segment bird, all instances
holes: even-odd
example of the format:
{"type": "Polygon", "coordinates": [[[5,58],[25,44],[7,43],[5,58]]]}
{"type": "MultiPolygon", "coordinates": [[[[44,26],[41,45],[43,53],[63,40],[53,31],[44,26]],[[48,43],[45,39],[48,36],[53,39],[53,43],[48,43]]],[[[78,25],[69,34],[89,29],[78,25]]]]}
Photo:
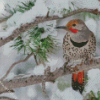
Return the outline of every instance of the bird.
{"type": "MultiPolygon", "coordinates": [[[[91,59],[95,56],[96,46],[96,39],[94,33],[91,31],[89,29],[84,22],[85,21],[83,21],[80,19],[74,19],[70,20],[65,26],[57,26],[56,29],[64,29],[66,32],[66,34],[63,39],[63,47],[62,45],[63,51],[63,58],[64,56],[66,63],[67,61],[66,65],[67,64],[70,62],[74,62],[78,60],[82,60],[81,61],[80,67],[82,64],[83,63],[87,63],[89,59],[90,60],[93,60],[91,59]]],[[[84,88],[85,84],[84,83],[85,79],[84,81],[85,76],[84,74],[84,70],[80,71],[72,73],[72,88],[75,90],[79,90],[79,91],[82,95],[84,88]]]]}

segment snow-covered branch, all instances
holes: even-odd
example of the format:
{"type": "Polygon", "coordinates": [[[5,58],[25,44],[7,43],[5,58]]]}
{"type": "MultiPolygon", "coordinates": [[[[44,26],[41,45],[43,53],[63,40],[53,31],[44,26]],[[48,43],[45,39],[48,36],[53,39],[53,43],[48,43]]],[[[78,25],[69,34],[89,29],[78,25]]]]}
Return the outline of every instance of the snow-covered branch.
{"type": "Polygon", "coordinates": [[[75,10],[67,14],[63,15],[63,17],[59,17],[58,15],[56,16],[50,16],[36,17],[35,21],[31,22],[32,23],[27,23],[23,25],[20,26],[20,28],[15,29],[10,36],[7,37],[0,41],[0,47],[11,41],[15,38],[19,36],[21,33],[25,32],[33,27],[38,24],[43,22],[48,21],[54,20],[61,19],[74,15],[82,12],[87,12],[92,13],[98,15],[100,15],[100,11],[99,11],[96,9],[91,9],[83,8],[85,9],[81,9],[75,10]]]}
{"type": "MultiPolygon", "coordinates": [[[[2,84],[7,87],[7,89],[11,90],[15,88],[23,87],[36,84],[44,82],[42,81],[45,80],[45,82],[55,82],[55,80],[59,77],[64,76],[62,75],[67,75],[73,73],[74,71],[69,70],[70,65],[69,67],[68,65],[65,73],[64,70],[64,66],[61,66],[61,68],[57,69],[53,72],[49,72],[44,74],[45,75],[34,75],[26,76],[25,78],[25,76],[21,78],[20,76],[20,78],[16,78],[8,81],[9,80],[4,81],[3,80],[1,85],[0,83],[0,93],[7,91],[8,90],[4,90],[6,89],[2,86],[2,84]]],[[[78,67],[78,71],[83,70],[87,71],[91,69],[100,68],[100,59],[94,58],[93,60],[88,63],[88,65],[86,64],[81,65],[83,66],[76,65],[78,67]]]]}

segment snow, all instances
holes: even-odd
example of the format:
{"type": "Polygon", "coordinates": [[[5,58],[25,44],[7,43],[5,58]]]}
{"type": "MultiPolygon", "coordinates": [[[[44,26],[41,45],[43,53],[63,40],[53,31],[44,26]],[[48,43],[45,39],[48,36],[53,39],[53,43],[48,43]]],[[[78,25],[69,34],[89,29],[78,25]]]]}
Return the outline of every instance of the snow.
{"type": "Polygon", "coordinates": [[[33,88],[29,87],[27,91],[27,95],[32,98],[36,97],[37,95],[35,88],[35,86],[31,87],[33,88]]]}
{"type": "Polygon", "coordinates": [[[57,87],[57,82],[54,83],[54,88],[52,89],[52,93],[53,92],[51,97],[50,100],[83,100],[83,97],[79,92],[75,91],[70,87],[65,89],[64,91],[60,91],[57,87]]]}
{"type": "Polygon", "coordinates": [[[63,66],[64,62],[64,59],[60,57],[54,57],[52,56],[48,58],[48,62],[46,64],[47,68],[49,65],[50,67],[51,72],[56,71],[54,70],[58,69],[63,66]]]}
{"type": "Polygon", "coordinates": [[[33,43],[32,41],[30,44],[29,44],[32,49],[36,49],[36,48],[33,43]]]}
{"type": "Polygon", "coordinates": [[[74,91],[71,87],[67,89],[66,89],[62,92],[59,90],[57,90],[56,95],[59,96],[61,96],[59,97],[64,99],[62,100],[83,100],[83,99],[82,95],[78,92],[74,91]]]}
{"type": "Polygon", "coordinates": [[[6,79],[9,80],[13,79],[15,76],[16,75],[12,72],[10,73],[9,73],[6,79]]]}
{"type": "Polygon", "coordinates": [[[10,56],[10,52],[15,52],[13,51],[17,52],[12,48],[10,46],[14,43],[12,41],[10,42],[5,45],[4,46],[3,51],[3,55],[8,56],[6,55],[10,56]],[[7,48],[7,49],[6,50],[6,48],[7,48]]]}
{"type": "MultiPolygon", "coordinates": [[[[51,8],[50,16],[51,15],[53,15],[51,10],[55,10],[55,16],[56,14],[60,16],[62,16],[63,15],[57,12],[60,11],[64,8],[69,9],[70,3],[72,1],[76,4],[75,5],[81,8],[85,8],[84,7],[93,9],[98,8],[100,11],[100,8],[98,0],[59,0],[46,0],[46,7],[43,0],[37,0],[35,6],[31,9],[30,10],[25,12],[25,13],[18,12],[14,14],[11,18],[9,18],[7,22],[8,27],[5,32],[0,32],[0,37],[6,37],[10,35],[16,28],[20,27],[21,24],[23,24],[31,22],[35,20],[36,16],[46,16],[48,10],[47,7],[51,8]]],[[[47,88],[45,89],[51,89],[50,91],[52,92],[51,100],[83,100],[83,96],[78,92],[74,91],[71,87],[67,88],[63,91],[60,91],[58,88],[56,83],[55,82],[52,86],[52,89],[50,84],[50,83],[47,82],[46,85],[47,88]]],[[[11,45],[10,44],[6,44],[2,49],[0,52],[0,60],[1,58],[0,66],[2,66],[0,69],[0,77],[3,76],[8,69],[11,64],[15,61],[16,53],[11,50],[13,49],[7,48],[11,45]]],[[[46,67],[45,67],[45,66],[41,64],[37,66],[32,70],[29,72],[34,75],[44,75],[44,71],[45,69],[48,65],[49,66],[51,67],[51,72],[55,71],[58,68],[62,67],[63,63],[64,65],[64,60],[62,56],[61,55],[57,56],[55,56],[51,55],[48,59],[49,62],[46,63],[46,67]]],[[[99,84],[100,82],[100,70],[98,69],[91,69],[88,73],[89,80],[85,88],[86,92],[85,94],[91,91],[92,90],[96,93],[100,88],[99,84]]],[[[60,30],[58,35],[57,31],[53,28],[56,26],[56,22],[58,21],[49,21],[47,22],[41,23],[37,26],[42,27],[44,27],[47,31],[43,34],[42,34],[41,38],[45,38],[49,35],[58,36],[56,37],[61,40],[58,41],[61,43],[61,47],[62,47],[63,37],[65,35],[64,30],[60,30]],[[50,24],[54,25],[51,27],[46,25],[50,25],[50,24]],[[47,30],[49,27],[49,31],[47,30]]],[[[93,19],[88,18],[85,22],[89,29],[95,33],[96,35],[96,30],[97,24],[95,20],[93,19]]],[[[21,95],[23,95],[22,97],[24,97],[24,94],[26,92],[27,94],[30,98],[34,98],[37,96],[37,92],[35,89],[35,84],[34,87],[32,87],[30,86],[24,93],[24,90],[21,95]]],[[[13,4],[10,6],[14,7],[18,3],[14,3],[19,1],[21,2],[22,0],[13,1],[11,0],[3,0],[9,2],[9,4],[13,4]]],[[[14,77],[14,73],[12,71],[7,78],[7,79],[11,79],[14,77]]],[[[26,43],[26,40],[29,38],[24,36],[23,37],[24,43],[26,43]]],[[[30,46],[35,49],[35,47],[30,43],[30,46]]],[[[69,21],[67,18],[65,22],[69,21]]],[[[38,97],[39,99],[39,100],[43,97],[38,97]]],[[[5,94],[6,96],[8,95],[6,94],[5,94]]],[[[63,24],[64,22],[63,23],[60,24],[63,24]]],[[[99,50],[98,51],[99,53],[99,50]]]]}
{"type": "Polygon", "coordinates": [[[47,8],[44,3],[43,0],[39,1],[41,0],[37,0],[35,4],[35,6],[31,7],[33,8],[23,13],[19,12],[15,13],[12,17],[8,19],[7,24],[9,26],[11,26],[12,24],[12,26],[16,23],[17,26],[21,26],[19,25],[27,23],[34,21],[37,15],[38,16],[46,16],[48,10],[47,9],[47,8]],[[34,12],[34,13],[33,14],[33,12],[34,12]]]}
{"type": "Polygon", "coordinates": [[[100,84],[99,86],[100,82],[100,69],[92,69],[88,71],[88,75],[87,73],[89,79],[87,85],[86,83],[85,89],[86,93],[88,93],[92,90],[96,95],[99,90],[100,92],[100,84]]]}
{"type": "Polygon", "coordinates": [[[6,31],[0,32],[0,37],[4,38],[7,37],[12,34],[13,31],[17,28],[19,27],[13,26],[9,28],[8,27],[6,31]]]}
{"type": "Polygon", "coordinates": [[[86,8],[95,9],[97,9],[95,8],[100,9],[100,5],[98,4],[100,4],[98,0],[75,0],[74,2],[77,7],[82,8],[86,8]]]}
{"type": "Polygon", "coordinates": [[[44,71],[45,67],[44,68],[43,64],[39,64],[41,65],[36,66],[33,71],[33,74],[36,75],[44,75],[44,71]]]}
{"type": "Polygon", "coordinates": [[[59,3],[58,0],[47,0],[46,2],[46,6],[50,9],[49,12],[50,10],[50,15],[59,15],[57,16],[62,17],[64,15],[60,12],[64,10],[62,9],[67,9],[68,10],[70,6],[73,10],[73,7],[71,7],[71,2],[74,0],[59,0],[59,3]]]}
{"type": "Polygon", "coordinates": [[[30,38],[27,32],[23,32],[25,33],[20,35],[23,35],[21,37],[25,45],[27,42],[27,40],[31,39],[30,38]]]}
{"type": "MultiPolygon", "coordinates": [[[[21,2],[27,3],[26,2],[30,0],[14,0],[16,1],[8,0],[0,0],[0,1],[6,3],[4,4],[9,4],[11,8],[15,8],[16,6],[20,4],[21,6],[21,2]]],[[[32,0],[32,1],[33,1],[34,0],[32,0]]]]}
{"type": "Polygon", "coordinates": [[[14,99],[18,99],[16,95],[14,94],[16,93],[2,93],[1,95],[0,93],[0,97],[5,96],[3,97],[8,97],[14,99]]]}
{"type": "Polygon", "coordinates": [[[11,42],[10,42],[6,44],[1,48],[0,49],[0,67],[1,65],[0,70],[0,78],[6,74],[6,72],[9,68],[15,61],[15,59],[17,56],[17,51],[13,50],[14,49],[9,46],[13,43],[11,42]]]}
{"type": "Polygon", "coordinates": [[[2,1],[0,1],[0,15],[4,10],[4,2],[2,1]]]}
{"type": "Polygon", "coordinates": [[[87,76],[88,74],[89,79],[95,79],[93,78],[97,77],[100,72],[100,70],[98,69],[91,69],[90,71],[89,69],[87,76]]]}
{"type": "Polygon", "coordinates": [[[59,3],[58,0],[50,0],[49,3],[50,1],[50,5],[48,7],[52,9],[53,9],[57,10],[55,9],[60,10],[64,8],[69,9],[69,0],[59,0],[59,3]]]}
{"type": "MultiPolygon", "coordinates": [[[[23,24],[29,23],[35,20],[36,16],[46,16],[48,10],[46,6],[45,5],[43,0],[37,0],[35,4],[35,6],[31,7],[33,8],[29,10],[24,13],[18,12],[17,12],[11,17],[7,20],[7,24],[8,28],[6,30],[6,34],[7,32],[6,36],[8,36],[12,34],[13,30],[16,30],[14,29],[18,28],[23,24]]],[[[5,34],[4,35],[5,37],[5,34]]]]}

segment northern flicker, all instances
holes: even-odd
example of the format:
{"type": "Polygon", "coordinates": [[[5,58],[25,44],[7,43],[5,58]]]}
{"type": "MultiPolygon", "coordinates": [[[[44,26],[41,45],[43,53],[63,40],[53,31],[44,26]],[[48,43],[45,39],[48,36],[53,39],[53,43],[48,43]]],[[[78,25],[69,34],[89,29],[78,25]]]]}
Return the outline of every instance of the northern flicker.
{"type": "MultiPolygon", "coordinates": [[[[59,29],[63,29],[67,31],[66,35],[64,36],[63,43],[63,57],[65,58],[66,62],[81,60],[83,64],[87,59],[92,59],[90,58],[94,57],[95,52],[96,48],[96,40],[94,35],[93,32],[91,32],[82,20],[78,19],[74,19],[74,20],[69,21],[66,26],[59,26],[55,28],[59,29]]],[[[85,70],[81,71],[77,73],[73,73],[72,78],[72,88],[75,90],[79,90],[81,94],[83,92],[84,88],[84,71],[85,70]]]]}

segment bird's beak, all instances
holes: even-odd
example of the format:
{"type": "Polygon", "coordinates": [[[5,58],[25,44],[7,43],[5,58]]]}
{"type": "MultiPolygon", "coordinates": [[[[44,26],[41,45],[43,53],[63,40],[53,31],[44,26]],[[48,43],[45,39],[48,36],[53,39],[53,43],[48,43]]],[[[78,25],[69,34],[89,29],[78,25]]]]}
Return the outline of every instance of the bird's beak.
{"type": "Polygon", "coordinates": [[[54,28],[58,29],[68,29],[68,27],[64,26],[58,26],[54,28]]]}

